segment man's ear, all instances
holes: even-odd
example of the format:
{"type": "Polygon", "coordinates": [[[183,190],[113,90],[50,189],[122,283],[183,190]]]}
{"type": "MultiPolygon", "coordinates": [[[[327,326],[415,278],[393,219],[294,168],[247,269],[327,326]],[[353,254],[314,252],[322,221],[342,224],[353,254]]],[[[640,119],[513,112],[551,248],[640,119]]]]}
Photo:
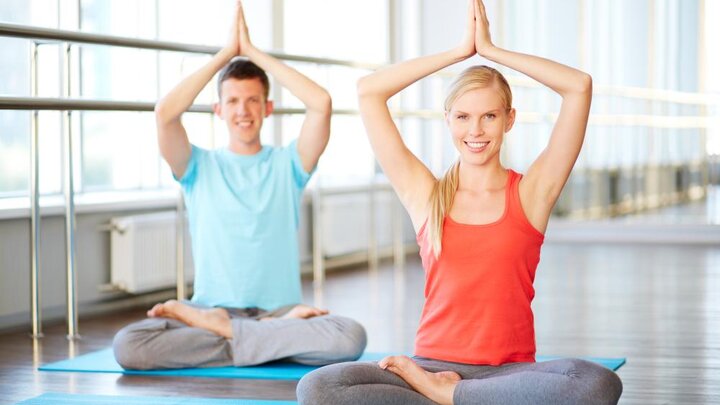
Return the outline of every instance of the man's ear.
{"type": "Polygon", "coordinates": [[[222,110],[221,104],[216,102],[212,104],[212,108],[215,115],[222,119],[222,114],[221,116],[222,110]]]}
{"type": "Polygon", "coordinates": [[[268,100],[267,102],[266,100],[266,108],[265,115],[266,119],[269,115],[271,115],[274,110],[274,103],[272,100],[268,100]]]}
{"type": "Polygon", "coordinates": [[[508,112],[508,119],[505,127],[505,131],[506,133],[510,131],[514,125],[515,120],[516,116],[516,110],[512,107],[508,112]]]}

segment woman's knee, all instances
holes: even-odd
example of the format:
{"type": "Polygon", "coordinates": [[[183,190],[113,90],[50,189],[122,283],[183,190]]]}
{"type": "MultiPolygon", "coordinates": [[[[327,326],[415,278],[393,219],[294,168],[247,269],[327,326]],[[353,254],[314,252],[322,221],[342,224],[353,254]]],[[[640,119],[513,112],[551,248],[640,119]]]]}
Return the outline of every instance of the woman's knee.
{"type": "Polygon", "coordinates": [[[299,404],[305,404],[318,405],[335,403],[332,398],[339,394],[338,390],[340,390],[342,386],[339,379],[339,373],[341,364],[334,364],[336,365],[325,366],[311,372],[302,377],[297,386],[296,391],[299,404]]]}
{"type": "Polygon", "coordinates": [[[617,374],[611,370],[603,366],[596,363],[580,359],[569,359],[571,370],[582,378],[582,385],[587,388],[584,391],[585,403],[606,404],[617,404],[622,393],[623,387],[622,382],[617,374]]]}
{"type": "Polygon", "coordinates": [[[614,372],[599,365],[598,375],[596,385],[596,392],[601,395],[601,397],[606,399],[605,404],[617,404],[623,391],[623,385],[621,380],[618,375],[614,372]]]}

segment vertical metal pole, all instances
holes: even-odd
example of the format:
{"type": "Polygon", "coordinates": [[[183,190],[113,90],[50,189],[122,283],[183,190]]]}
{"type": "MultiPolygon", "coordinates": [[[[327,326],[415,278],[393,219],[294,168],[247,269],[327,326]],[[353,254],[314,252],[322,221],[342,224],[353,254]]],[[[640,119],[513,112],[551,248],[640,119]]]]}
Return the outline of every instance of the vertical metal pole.
{"type": "Polygon", "coordinates": [[[314,305],[317,307],[323,307],[323,292],[325,276],[324,259],[322,241],[323,237],[322,232],[322,220],[321,216],[322,206],[322,194],[320,185],[316,184],[313,191],[312,206],[312,224],[313,246],[313,277],[314,305]]]}
{"type": "Polygon", "coordinates": [[[184,243],[185,223],[184,219],[185,213],[183,195],[182,191],[179,191],[177,202],[176,219],[176,282],[177,300],[184,300],[186,297],[185,269],[184,262],[184,243]]]}
{"type": "MultiPolygon", "coordinates": [[[[32,114],[31,129],[31,176],[30,189],[31,211],[31,294],[31,318],[32,330],[31,337],[36,338],[43,337],[42,331],[39,268],[40,254],[39,248],[40,242],[39,172],[38,121],[39,117],[39,113],[36,109],[32,114]]],[[[38,81],[37,70],[38,46],[37,42],[32,42],[31,47],[31,94],[36,98],[38,94],[37,79],[38,81]]]]}
{"type": "MultiPolygon", "coordinates": [[[[42,356],[42,346],[39,339],[36,338],[32,340],[32,365],[34,369],[42,365],[43,361],[42,356]]],[[[33,380],[37,387],[40,383],[39,378],[39,373],[34,373],[35,375],[33,380]]]]}
{"type": "MultiPolygon", "coordinates": [[[[64,190],[66,206],[65,214],[66,236],[66,258],[67,316],[68,340],[74,340],[80,338],[77,328],[76,266],[75,253],[75,220],[73,166],[72,117],[72,111],[65,111],[63,124],[65,149],[64,182],[64,190]]],[[[63,51],[64,73],[63,77],[64,97],[71,98],[71,45],[63,42],[63,51]]]]}
{"type": "Polygon", "coordinates": [[[400,18],[400,7],[396,0],[389,0],[387,3],[388,19],[387,21],[389,34],[387,60],[391,63],[397,62],[398,58],[398,50],[399,46],[402,41],[398,27],[398,22],[400,18]]]}
{"type": "MultiPolygon", "coordinates": [[[[76,47],[77,59],[77,66],[78,76],[77,86],[78,96],[82,97],[84,95],[83,82],[84,73],[83,72],[83,49],[80,45],[76,47]]],[[[79,131],[75,136],[79,145],[84,146],[84,111],[77,111],[76,115],[79,131]]],[[[75,7],[77,22],[77,30],[82,31],[82,0],[75,0],[75,7]]],[[[80,173],[85,173],[86,163],[84,154],[82,151],[79,156],[80,173]]]]}

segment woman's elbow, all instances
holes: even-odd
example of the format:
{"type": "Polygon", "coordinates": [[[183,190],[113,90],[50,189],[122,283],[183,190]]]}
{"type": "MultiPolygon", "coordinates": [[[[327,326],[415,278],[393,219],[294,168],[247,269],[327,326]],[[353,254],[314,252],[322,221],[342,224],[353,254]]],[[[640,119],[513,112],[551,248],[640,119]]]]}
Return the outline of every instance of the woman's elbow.
{"type": "Polygon", "coordinates": [[[357,82],[356,88],[358,97],[361,99],[366,97],[371,96],[377,95],[377,91],[373,91],[371,81],[369,75],[368,76],[364,76],[360,78],[357,82]]]}
{"type": "Polygon", "coordinates": [[[578,81],[578,92],[585,94],[592,94],[593,86],[592,80],[592,76],[590,74],[586,73],[582,73],[581,76],[578,81]]]}

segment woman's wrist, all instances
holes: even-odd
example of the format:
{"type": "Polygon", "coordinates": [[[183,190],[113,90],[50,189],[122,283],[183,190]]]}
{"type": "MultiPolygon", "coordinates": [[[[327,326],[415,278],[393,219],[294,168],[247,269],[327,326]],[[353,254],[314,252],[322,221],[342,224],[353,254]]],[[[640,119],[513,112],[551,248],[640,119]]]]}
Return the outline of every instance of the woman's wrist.
{"type": "Polygon", "coordinates": [[[451,49],[451,50],[447,52],[449,53],[453,60],[453,64],[456,63],[461,62],[475,55],[475,52],[469,53],[464,49],[461,47],[451,49]]]}
{"type": "Polygon", "coordinates": [[[496,46],[494,45],[490,45],[481,49],[477,49],[477,54],[482,57],[489,60],[495,61],[495,57],[500,49],[496,46]]]}

